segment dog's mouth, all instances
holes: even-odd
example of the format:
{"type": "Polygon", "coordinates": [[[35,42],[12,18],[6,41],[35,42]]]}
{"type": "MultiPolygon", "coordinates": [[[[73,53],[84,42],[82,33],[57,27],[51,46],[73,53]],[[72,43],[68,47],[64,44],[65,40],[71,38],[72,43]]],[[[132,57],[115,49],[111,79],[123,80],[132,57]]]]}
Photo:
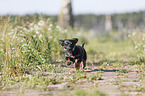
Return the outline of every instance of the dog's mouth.
{"type": "Polygon", "coordinates": [[[72,56],[72,52],[70,51],[66,52],[69,54],[67,54],[70,58],[72,56]]]}
{"type": "Polygon", "coordinates": [[[66,57],[69,58],[73,58],[74,60],[75,56],[69,55],[71,56],[67,55],[66,57]]]}

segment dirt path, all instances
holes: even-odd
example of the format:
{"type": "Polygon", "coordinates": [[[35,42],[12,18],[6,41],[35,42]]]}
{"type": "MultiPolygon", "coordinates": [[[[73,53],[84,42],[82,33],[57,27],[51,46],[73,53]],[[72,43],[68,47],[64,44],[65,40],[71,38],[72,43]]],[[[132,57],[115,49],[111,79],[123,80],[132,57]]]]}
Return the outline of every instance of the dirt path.
{"type": "Polygon", "coordinates": [[[75,78],[71,80],[73,81],[63,82],[60,84],[53,85],[47,86],[47,90],[41,90],[41,86],[36,86],[36,88],[34,89],[29,89],[29,88],[22,90],[18,89],[21,87],[18,84],[13,86],[13,88],[10,88],[4,91],[0,91],[0,93],[2,96],[23,94],[25,96],[51,96],[56,95],[67,92],[72,94],[73,90],[81,89],[85,89],[96,88],[103,93],[104,93],[108,96],[145,96],[145,94],[142,90],[142,82],[140,79],[140,75],[138,72],[137,66],[135,65],[130,65],[126,66],[123,68],[116,68],[108,65],[108,66],[109,67],[100,69],[98,66],[88,66],[88,69],[83,72],[77,73],[76,73],[72,67],[64,67],[65,70],[70,70],[65,72],[59,73],[53,73],[45,72],[44,71],[43,76],[52,76],[68,78],[75,78]],[[101,76],[100,77],[100,78],[97,77],[101,76]],[[96,79],[97,78],[99,79],[96,79]]]}
{"type": "MultiPolygon", "coordinates": [[[[138,70],[136,65],[129,65],[124,69],[120,70],[119,68],[112,68],[114,69],[110,68],[102,69],[101,72],[101,76],[102,80],[98,80],[94,82],[97,83],[97,86],[99,90],[106,93],[107,95],[108,96],[116,96],[120,95],[124,96],[126,94],[128,94],[130,96],[145,96],[145,93],[141,92],[140,93],[140,88],[139,88],[142,84],[141,79],[140,81],[140,76],[137,70],[138,70]],[[123,93],[124,95],[122,95],[123,93]]],[[[88,72],[90,71],[90,73],[94,73],[94,72],[99,70],[95,69],[94,70],[88,70],[88,72]]]]}

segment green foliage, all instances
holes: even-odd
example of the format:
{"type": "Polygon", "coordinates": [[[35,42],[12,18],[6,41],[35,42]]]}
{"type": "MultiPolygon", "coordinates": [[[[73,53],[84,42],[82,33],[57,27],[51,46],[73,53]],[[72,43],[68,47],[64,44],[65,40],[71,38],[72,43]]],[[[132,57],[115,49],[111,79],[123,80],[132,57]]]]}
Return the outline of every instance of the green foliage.
{"type": "Polygon", "coordinates": [[[38,22],[34,22],[20,26],[15,26],[15,23],[10,22],[10,17],[9,17],[5,19],[4,18],[0,28],[1,32],[0,33],[0,39],[1,37],[0,44],[0,54],[1,58],[0,63],[1,63],[0,68],[4,75],[5,74],[6,76],[15,75],[21,75],[21,73],[25,73],[26,71],[30,71],[29,72],[38,70],[40,71],[44,70],[42,68],[43,64],[48,64],[53,62],[59,58],[61,58],[60,53],[61,48],[58,41],[59,41],[60,38],[67,38],[68,34],[67,32],[62,30],[57,24],[52,23],[52,20],[50,19],[44,20],[46,19],[41,18],[38,22]]]}
{"type": "Polygon", "coordinates": [[[75,90],[74,94],[77,96],[107,96],[105,94],[101,92],[94,88],[90,89],[81,89],[75,90]]]}
{"type": "Polygon", "coordinates": [[[134,48],[136,51],[136,53],[138,57],[140,62],[144,62],[145,60],[144,56],[145,58],[145,32],[144,31],[136,30],[132,32],[130,32],[130,34],[128,36],[131,40],[134,46],[134,48]]]}
{"type": "Polygon", "coordinates": [[[89,89],[76,89],[72,92],[68,92],[62,93],[59,95],[55,95],[58,96],[106,96],[106,94],[101,92],[96,88],[93,88],[89,89]]]}
{"type": "Polygon", "coordinates": [[[10,77],[6,78],[8,77],[2,77],[0,80],[2,82],[4,82],[2,84],[3,87],[4,85],[3,90],[5,89],[14,88],[11,86],[18,85],[19,85],[18,88],[20,88],[20,86],[25,88],[26,87],[33,88],[40,87],[45,88],[49,85],[57,84],[61,83],[61,78],[56,78],[56,76],[52,76],[42,77],[44,76],[40,77],[39,75],[34,76],[30,75],[22,75],[24,76],[10,77]],[[5,82],[2,81],[7,81],[5,82]]]}

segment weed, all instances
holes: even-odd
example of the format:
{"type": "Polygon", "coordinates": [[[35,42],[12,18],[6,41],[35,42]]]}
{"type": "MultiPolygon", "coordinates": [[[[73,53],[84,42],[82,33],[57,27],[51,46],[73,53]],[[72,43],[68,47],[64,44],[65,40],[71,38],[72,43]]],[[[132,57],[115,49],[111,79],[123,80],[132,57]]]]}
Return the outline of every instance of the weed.
{"type": "Polygon", "coordinates": [[[101,78],[101,74],[98,72],[97,72],[93,74],[89,74],[88,73],[87,78],[89,81],[98,80],[104,80],[101,78]]]}
{"type": "Polygon", "coordinates": [[[120,94],[122,95],[117,95],[120,96],[131,96],[128,94],[120,94]]]}
{"type": "Polygon", "coordinates": [[[79,89],[74,91],[74,94],[77,96],[107,96],[103,93],[102,93],[96,89],[95,88],[93,89],[79,89]]]}
{"type": "Polygon", "coordinates": [[[114,78],[115,80],[115,82],[112,82],[116,85],[118,85],[122,84],[123,80],[122,81],[121,77],[114,78]]]}
{"type": "Polygon", "coordinates": [[[77,79],[77,80],[82,79],[87,77],[87,74],[85,72],[84,74],[80,73],[76,73],[75,75],[77,79]]]}
{"type": "Polygon", "coordinates": [[[132,41],[133,44],[136,51],[137,55],[141,62],[143,62],[145,59],[144,60],[145,52],[145,32],[140,30],[135,30],[137,31],[130,32],[129,36],[132,41]]]}

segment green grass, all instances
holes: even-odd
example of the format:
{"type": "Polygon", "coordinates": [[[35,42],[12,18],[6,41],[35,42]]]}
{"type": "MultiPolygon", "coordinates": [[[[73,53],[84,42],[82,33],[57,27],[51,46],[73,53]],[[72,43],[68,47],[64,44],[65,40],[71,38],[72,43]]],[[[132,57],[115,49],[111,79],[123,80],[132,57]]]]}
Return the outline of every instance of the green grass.
{"type": "Polygon", "coordinates": [[[71,93],[63,93],[57,96],[107,96],[107,95],[101,92],[96,88],[92,88],[90,89],[77,89],[73,91],[75,92],[71,93]]]}
{"type": "Polygon", "coordinates": [[[67,33],[67,31],[60,30],[62,29],[57,25],[52,23],[50,19],[46,20],[41,19],[37,22],[32,22],[28,24],[21,26],[15,25],[15,23],[10,22],[10,17],[7,19],[3,19],[3,21],[0,27],[1,32],[0,49],[0,55],[1,57],[0,64],[1,62],[0,71],[4,73],[2,74],[7,76],[16,75],[21,75],[27,71],[31,72],[32,71],[37,71],[39,70],[43,71],[42,66],[54,62],[59,59],[60,59],[61,56],[60,53],[61,48],[58,41],[59,41],[60,38],[69,38],[66,36],[70,33],[67,33]]]}

